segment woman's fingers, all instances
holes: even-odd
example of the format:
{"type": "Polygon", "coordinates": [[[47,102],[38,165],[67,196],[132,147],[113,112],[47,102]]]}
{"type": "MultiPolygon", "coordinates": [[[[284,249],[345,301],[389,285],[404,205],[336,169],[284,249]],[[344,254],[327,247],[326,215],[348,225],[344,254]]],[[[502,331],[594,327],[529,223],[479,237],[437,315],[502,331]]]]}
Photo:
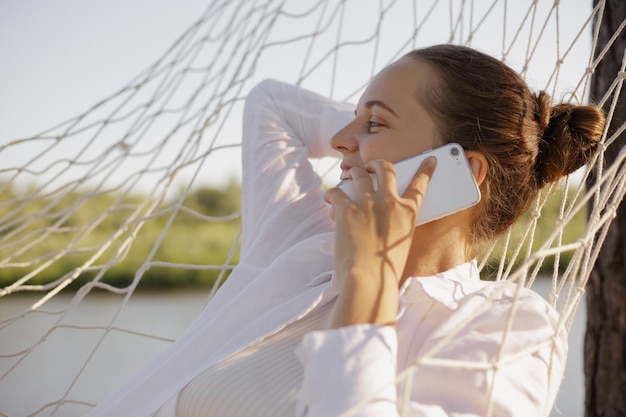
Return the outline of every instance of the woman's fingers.
{"type": "MultiPolygon", "coordinates": [[[[430,156],[424,160],[416,172],[408,187],[401,196],[406,199],[418,200],[419,205],[425,194],[430,180],[436,167],[436,157],[430,156]]],[[[375,172],[380,191],[388,192],[395,196],[397,195],[397,180],[395,174],[395,170],[392,163],[382,160],[374,160],[367,164],[367,168],[375,172]]]]}
{"type": "Polygon", "coordinates": [[[411,182],[403,194],[403,197],[417,202],[419,208],[423,201],[428,185],[436,167],[437,162],[436,157],[430,156],[424,160],[418,169],[411,182]]]}
{"type": "Polygon", "coordinates": [[[354,187],[357,192],[357,195],[367,194],[372,195],[375,191],[374,181],[376,180],[363,168],[357,167],[353,167],[350,171],[354,187]]]}
{"type": "MultiPolygon", "coordinates": [[[[360,196],[390,195],[394,198],[400,197],[397,192],[397,181],[393,164],[384,160],[375,160],[370,162],[363,168],[359,167],[355,167],[350,170],[355,194],[354,198],[359,199],[360,196]]],[[[416,202],[418,211],[426,193],[427,187],[436,167],[437,160],[433,155],[424,160],[416,172],[411,182],[401,197],[416,202]]],[[[351,200],[338,187],[327,191],[325,195],[325,200],[332,205],[345,204],[351,200]]]]}
{"type": "Polygon", "coordinates": [[[392,195],[397,197],[397,188],[396,183],[395,170],[392,163],[384,160],[373,160],[366,165],[366,169],[373,171],[375,175],[377,186],[377,190],[381,192],[391,192],[392,195]]]}

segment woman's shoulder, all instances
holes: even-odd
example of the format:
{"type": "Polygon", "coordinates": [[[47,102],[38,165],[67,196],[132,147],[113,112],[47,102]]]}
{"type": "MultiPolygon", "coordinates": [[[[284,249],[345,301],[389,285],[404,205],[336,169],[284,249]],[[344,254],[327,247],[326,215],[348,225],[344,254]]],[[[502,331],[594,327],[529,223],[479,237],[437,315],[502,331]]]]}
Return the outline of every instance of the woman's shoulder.
{"type": "Polygon", "coordinates": [[[444,306],[452,312],[473,315],[497,316],[504,314],[512,314],[513,309],[518,314],[535,315],[546,318],[555,325],[558,315],[556,311],[545,298],[532,289],[515,282],[505,280],[491,281],[481,279],[475,260],[457,266],[448,270],[431,276],[410,278],[403,287],[401,293],[401,298],[406,304],[424,297],[444,306]]]}
{"type": "Polygon", "coordinates": [[[511,281],[487,281],[476,279],[461,279],[453,273],[444,273],[412,280],[401,299],[402,313],[398,322],[398,333],[409,351],[416,355],[435,349],[441,349],[438,355],[451,358],[462,356],[466,358],[475,354],[482,358],[490,358],[500,352],[504,355],[517,355],[526,349],[549,350],[552,343],[558,346],[559,352],[567,350],[567,334],[562,318],[546,299],[532,289],[511,281]]]}

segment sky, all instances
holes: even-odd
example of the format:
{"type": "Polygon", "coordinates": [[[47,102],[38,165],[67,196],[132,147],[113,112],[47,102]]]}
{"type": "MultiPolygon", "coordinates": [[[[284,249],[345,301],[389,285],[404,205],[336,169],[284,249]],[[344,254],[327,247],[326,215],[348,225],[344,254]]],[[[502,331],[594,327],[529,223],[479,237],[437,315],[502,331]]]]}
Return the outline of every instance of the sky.
{"type": "Polygon", "coordinates": [[[127,83],[130,79],[153,63],[205,10],[207,0],[22,0],[18,1],[0,0],[0,140],[30,135],[70,118],[127,83]]]}

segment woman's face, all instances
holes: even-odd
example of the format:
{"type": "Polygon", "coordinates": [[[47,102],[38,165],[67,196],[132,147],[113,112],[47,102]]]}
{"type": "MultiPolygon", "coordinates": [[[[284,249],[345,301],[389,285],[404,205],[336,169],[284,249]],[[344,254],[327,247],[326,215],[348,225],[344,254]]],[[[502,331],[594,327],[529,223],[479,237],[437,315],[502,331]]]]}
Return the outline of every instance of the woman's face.
{"type": "Polygon", "coordinates": [[[346,177],[350,168],[363,166],[370,161],[380,159],[397,162],[442,144],[433,118],[418,101],[418,93],[427,88],[428,82],[435,74],[427,64],[410,58],[404,58],[387,67],[376,76],[366,89],[357,106],[355,119],[334,135],[331,141],[331,146],[343,154],[342,171],[342,178],[346,177]]]}

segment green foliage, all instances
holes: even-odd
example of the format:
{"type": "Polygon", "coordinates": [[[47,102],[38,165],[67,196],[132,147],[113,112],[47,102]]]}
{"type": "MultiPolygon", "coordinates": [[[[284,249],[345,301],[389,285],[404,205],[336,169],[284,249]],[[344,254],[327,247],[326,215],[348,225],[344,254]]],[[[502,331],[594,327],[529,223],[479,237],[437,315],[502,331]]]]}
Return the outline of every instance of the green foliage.
{"type": "MultiPolygon", "coordinates": [[[[544,244],[549,243],[549,247],[555,247],[559,243],[556,239],[548,243],[548,241],[560,222],[559,214],[564,192],[567,192],[565,207],[577,206],[583,196],[579,196],[575,201],[575,189],[560,190],[548,196],[544,205],[540,211],[540,216],[537,220],[535,227],[531,229],[531,233],[527,233],[527,228],[531,227],[535,212],[535,207],[531,207],[518,221],[511,230],[511,236],[507,251],[507,262],[513,262],[512,271],[522,263],[529,253],[533,253],[540,249],[544,244]],[[515,251],[521,244],[521,249],[513,260],[515,251]]],[[[565,245],[574,242],[583,236],[587,221],[586,211],[583,209],[575,213],[573,217],[564,227],[560,245],[565,245]]],[[[489,277],[496,273],[504,247],[505,236],[497,242],[496,247],[484,270],[484,276],[489,277]]],[[[541,265],[540,273],[551,274],[555,266],[556,256],[552,255],[545,258],[541,265]]],[[[562,273],[574,254],[571,250],[559,253],[558,267],[562,273]]]]}
{"type": "Polygon", "coordinates": [[[185,206],[201,212],[206,215],[213,216],[224,216],[238,211],[240,207],[240,185],[234,182],[230,182],[226,187],[221,189],[211,188],[202,188],[191,194],[185,201],[185,206]]]}
{"type": "MultiPolygon", "coordinates": [[[[201,188],[190,193],[183,203],[187,211],[168,203],[149,211],[153,202],[141,196],[124,196],[114,193],[73,192],[62,195],[47,195],[31,198],[33,190],[19,191],[10,187],[4,187],[0,193],[0,237],[0,287],[4,287],[32,273],[27,285],[36,285],[49,283],[64,279],[75,273],[73,286],[81,285],[95,278],[118,287],[129,286],[137,276],[141,275],[140,288],[211,287],[221,273],[227,275],[231,267],[239,261],[236,241],[240,228],[240,219],[232,214],[239,210],[239,185],[233,182],[222,188],[201,188]],[[144,270],[143,265],[150,257],[154,263],[144,270]],[[169,264],[184,264],[188,267],[168,267],[169,264]],[[220,268],[231,254],[229,265],[220,268]],[[208,265],[216,266],[211,269],[201,268],[208,265]],[[103,276],[98,275],[105,264],[103,276]]],[[[562,193],[555,193],[544,206],[534,232],[531,252],[540,247],[556,228],[562,193]]],[[[531,210],[514,226],[507,256],[511,257],[514,249],[521,243],[523,247],[514,262],[519,265],[528,252],[529,238],[524,236],[526,227],[533,219],[531,210]]],[[[586,222],[586,216],[583,209],[567,225],[563,237],[563,244],[571,243],[582,236],[586,222]]],[[[486,268],[486,277],[496,272],[503,247],[500,242],[486,268]]],[[[544,271],[551,271],[555,257],[548,257],[542,265],[544,271]]],[[[571,258],[572,251],[561,254],[560,265],[564,267],[571,258]]],[[[574,198],[569,191],[568,200],[574,198]]]]}
{"type": "Polygon", "coordinates": [[[224,271],[202,269],[194,266],[222,265],[234,249],[230,262],[233,266],[238,260],[236,241],[240,227],[240,219],[232,214],[237,212],[239,205],[239,185],[232,183],[223,189],[201,188],[189,194],[183,205],[198,215],[180,210],[174,205],[163,205],[153,210],[149,210],[153,202],[141,196],[121,196],[115,193],[91,194],[87,192],[72,192],[62,196],[46,195],[32,198],[32,190],[19,191],[7,186],[0,194],[0,216],[3,220],[0,226],[0,287],[4,287],[32,273],[27,285],[42,285],[70,277],[74,279],[72,286],[81,285],[97,277],[101,281],[119,287],[129,286],[138,274],[142,274],[140,288],[157,288],[194,286],[211,287],[220,274],[230,270],[227,265],[224,271]],[[144,271],[141,266],[152,255],[152,262],[190,265],[186,268],[151,265],[144,271]],[[222,216],[231,215],[232,219],[207,219],[202,216],[222,216]],[[104,269],[103,276],[97,274],[104,269]]]}

